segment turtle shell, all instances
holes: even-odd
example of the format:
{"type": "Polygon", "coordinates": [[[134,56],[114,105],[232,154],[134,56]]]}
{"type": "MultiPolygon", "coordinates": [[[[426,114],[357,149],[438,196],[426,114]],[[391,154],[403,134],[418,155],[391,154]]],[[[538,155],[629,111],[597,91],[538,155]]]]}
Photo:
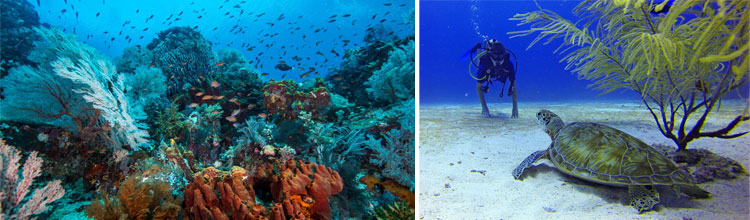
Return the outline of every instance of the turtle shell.
{"type": "Polygon", "coordinates": [[[626,133],[611,127],[599,124],[578,122],[569,124],[558,131],[549,150],[549,157],[556,167],[566,173],[587,180],[603,184],[617,186],[640,185],[660,185],[693,184],[693,177],[685,171],[678,168],[675,163],[657,150],[638,139],[626,133]]]}

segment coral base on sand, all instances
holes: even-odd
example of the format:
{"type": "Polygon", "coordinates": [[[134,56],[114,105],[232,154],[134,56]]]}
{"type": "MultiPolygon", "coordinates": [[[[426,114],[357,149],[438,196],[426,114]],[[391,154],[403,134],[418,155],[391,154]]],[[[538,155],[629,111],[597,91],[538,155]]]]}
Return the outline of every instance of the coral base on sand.
{"type": "Polygon", "coordinates": [[[708,182],[717,179],[734,179],[747,172],[740,163],[730,158],[723,157],[705,149],[689,149],[681,151],[676,151],[676,148],[662,145],[655,145],[656,148],[662,150],[670,158],[678,164],[687,164],[686,169],[696,178],[696,184],[708,182]]]}

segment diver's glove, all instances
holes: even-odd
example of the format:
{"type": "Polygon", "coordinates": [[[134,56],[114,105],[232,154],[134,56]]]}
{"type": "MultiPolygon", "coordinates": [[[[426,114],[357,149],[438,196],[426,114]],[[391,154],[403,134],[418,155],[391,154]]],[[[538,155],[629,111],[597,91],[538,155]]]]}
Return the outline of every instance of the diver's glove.
{"type": "Polygon", "coordinates": [[[471,50],[472,52],[479,51],[479,49],[482,47],[481,43],[477,43],[471,50]]]}

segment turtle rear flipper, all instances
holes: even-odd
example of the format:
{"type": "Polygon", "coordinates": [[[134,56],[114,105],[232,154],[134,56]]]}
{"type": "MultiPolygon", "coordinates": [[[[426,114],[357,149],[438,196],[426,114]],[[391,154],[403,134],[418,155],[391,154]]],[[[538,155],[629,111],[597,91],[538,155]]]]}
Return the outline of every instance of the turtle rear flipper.
{"type": "Polygon", "coordinates": [[[711,195],[711,193],[700,188],[700,187],[693,185],[675,185],[676,189],[680,192],[684,193],[692,198],[709,198],[711,195]]]}
{"type": "Polygon", "coordinates": [[[526,168],[532,167],[535,162],[542,158],[546,156],[548,151],[546,150],[540,150],[542,151],[537,151],[533,153],[530,155],[519,164],[513,171],[513,175],[515,179],[519,179],[522,176],[523,172],[526,168]]]}
{"type": "Polygon", "coordinates": [[[651,189],[648,189],[644,186],[634,185],[630,185],[632,186],[628,186],[628,191],[630,195],[630,205],[634,207],[634,208],[638,210],[639,214],[653,209],[656,205],[660,203],[660,197],[658,192],[655,187],[651,187],[651,189]]]}

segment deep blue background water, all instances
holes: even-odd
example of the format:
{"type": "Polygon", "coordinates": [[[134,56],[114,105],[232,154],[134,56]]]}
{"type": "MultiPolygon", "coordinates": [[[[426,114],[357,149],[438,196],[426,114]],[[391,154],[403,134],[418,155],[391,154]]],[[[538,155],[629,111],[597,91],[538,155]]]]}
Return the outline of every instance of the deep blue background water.
{"type": "MultiPolygon", "coordinates": [[[[475,80],[468,75],[469,59],[459,60],[462,56],[477,43],[484,40],[476,33],[473,19],[478,25],[478,29],[481,34],[497,39],[516,54],[518,69],[516,77],[519,102],[534,101],[598,100],[613,99],[638,99],[638,95],[631,91],[622,90],[600,96],[600,92],[586,87],[591,83],[585,80],[578,80],[576,75],[564,69],[565,65],[558,62],[563,55],[551,53],[559,46],[561,39],[547,45],[538,44],[528,50],[526,48],[536,35],[509,39],[507,32],[528,29],[528,25],[516,27],[517,21],[508,21],[513,15],[533,11],[537,9],[533,1],[420,1],[420,103],[479,103],[475,90],[475,80]],[[475,13],[470,9],[475,5],[478,9],[475,13]]],[[[553,11],[569,19],[573,18],[572,11],[579,1],[539,1],[540,6],[553,11]]],[[[510,104],[511,100],[507,95],[508,84],[506,85],[503,98],[497,98],[502,84],[495,83],[485,96],[488,103],[502,102],[510,104]]]]}
{"type": "Polygon", "coordinates": [[[387,19],[383,23],[394,31],[395,35],[402,37],[414,34],[414,25],[405,23],[405,17],[414,7],[414,1],[405,0],[371,1],[352,1],[336,0],[314,1],[302,0],[274,1],[240,0],[81,0],[41,0],[38,7],[36,0],[28,0],[36,7],[41,22],[46,23],[77,35],[79,40],[112,57],[120,56],[124,48],[139,45],[146,46],[161,31],[174,26],[197,26],[197,30],[207,39],[213,43],[213,50],[217,51],[222,48],[232,48],[240,50],[249,61],[259,57],[263,66],[259,71],[270,73],[265,79],[274,78],[278,80],[282,74],[287,74],[287,79],[299,80],[298,76],[307,71],[308,67],[315,67],[321,76],[327,74],[332,67],[338,67],[346,49],[364,46],[363,39],[366,33],[366,29],[380,23],[381,19],[387,19]],[[303,58],[298,67],[306,69],[283,72],[273,69],[281,60],[291,64],[293,55],[303,58]],[[245,32],[235,34],[230,30],[236,25],[245,32]],[[247,51],[246,47],[241,47],[243,43],[256,47],[251,51],[247,51]],[[334,22],[329,22],[332,15],[337,15],[334,22]],[[129,36],[134,39],[129,43],[124,36],[129,36]],[[350,40],[348,45],[344,46],[343,40],[350,40]],[[279,34],[274,36],[263,36],[267,34],[279,34]],[[339,57],[330,51],[337,51],[339,57]],[[318,50],[325,55],[317,55],[318,50]],[[341,17],[348,13],[350,17],[341,17]],[[151,15],[155,16],[146,22],[151,15]],[[131,23],[123,25],[127,20],[131,23]],[[285,18],[278,19],[283,14],[285,18]],[[180,20],[174,21],[177,16],[180,20]],[[315,33],[316,28],[321,30],[315,33]]]}

